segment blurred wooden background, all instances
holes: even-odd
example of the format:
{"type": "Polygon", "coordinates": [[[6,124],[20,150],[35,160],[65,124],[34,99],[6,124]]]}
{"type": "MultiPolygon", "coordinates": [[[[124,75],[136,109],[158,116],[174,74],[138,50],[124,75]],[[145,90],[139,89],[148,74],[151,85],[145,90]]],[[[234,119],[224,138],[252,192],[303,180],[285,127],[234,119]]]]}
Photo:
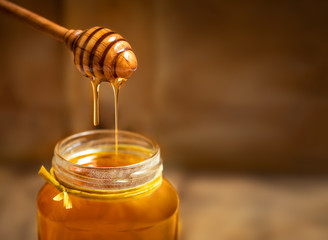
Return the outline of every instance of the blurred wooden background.
{"type": "MultiPolygon", "coordinates": [[[[120,0],[14,0],[14,2],[69,28],[84,29],[98,25],[110,28],[120,33],[132,44],[139,61],[139,69],[121,91],[119,114],[119,128],[143,133],[157,140],[162,148],[166,176],[178,189],[181,200],[182,239],[267,240],[328,240],[327,200],[328,172],[328,47],[328,1],[248,1],[138,0],[134,1],[120,0]],[[299,176],[291,173],[310,173],[311,176],[299,176]],[[261,173],[276,173],[269,176],[261,173]]],[[[58,140],[73,133],[93,128],[90,84],[75,68],[71,54],[65,46],[0,12],[0,133],[0,239],[21,240],[36,239],[35,199],[38,190],[44,182],[36,173],[41,164],[50,164],[54,146],[58,140]]],[[[114,128],[113,94],[109,86],[101,85],[101,128],[114,128]]]]}
{"type": "MultiPolygon", "coordinates": [[[[328,26],[327,1],[220,1],[206,0],[202,1],[144,0],[140,1],[112,0],[79,1],[75,0],[14,0],[19,4],[69,28],[83,29],[98,25],[110,28],[122,34],[130,42],[136,53],[139,61],[138,71],[127,83],[121,93],[119,111],[119,128],[140,132],[152,137],[159,142],[166,163],[188,169],[207,169],[233,171],[289,172],[327,172],[328,145],[328,99],[327,58],[328,26]]],[[[0,13],[0,67],[1,71],[0,92],[0,159],[2,163],[27,165],[31,163],[50,162],[53,148],[58,140],[72,133],[92,129],[90,83],[75,69],[71,53],[61,44],[11,17],[0,13]]],[[[101,88],[101,128],[113,128],[113,97],[110,87],[104,84],[101,88]]]]}

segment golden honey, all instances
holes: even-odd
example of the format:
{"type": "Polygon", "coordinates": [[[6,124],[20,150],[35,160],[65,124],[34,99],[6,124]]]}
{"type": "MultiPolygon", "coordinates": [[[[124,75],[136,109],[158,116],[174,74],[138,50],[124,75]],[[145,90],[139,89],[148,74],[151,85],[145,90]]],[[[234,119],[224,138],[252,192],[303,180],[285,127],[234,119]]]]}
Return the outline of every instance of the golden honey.
{"type": "Polygon", "coordinates": [[[179,200],[176,192],[166,179],[162,177],[162,164],[158,145],[153,141],[139,134],[123,131],[118,132],[119,145],[115,145],[114,130],[94,130],[69,137],[58,143],[55,149],[55,155],[53,159],[53,169],[54,177],[65,187],[81,191],[82,194],[74,193],[68,193],[72,206],[69,210],[65,208],[62,201],[56,201],[52,198],[61,193],[56,187],[48,183],[43,186],[37,198],[38,216],[38,235],[40,240],[93,239],[138,240],[177,240],[178,228],[178,210],[179,200]]]}

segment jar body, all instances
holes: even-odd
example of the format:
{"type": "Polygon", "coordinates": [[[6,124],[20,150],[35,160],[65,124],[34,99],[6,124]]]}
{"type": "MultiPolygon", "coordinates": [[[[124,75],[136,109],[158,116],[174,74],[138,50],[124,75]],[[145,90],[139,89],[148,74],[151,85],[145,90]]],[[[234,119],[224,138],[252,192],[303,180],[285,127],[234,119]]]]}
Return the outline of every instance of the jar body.
{"type": "Polygon", "coordinates": [[[140,134],[124,131],[118,131],[119,146],[114,144],[114,132],[110,130],[94,130],[75,134],[61,141],[56,145],[51,174],[44,173],[45,169],[41,169],[39,173],[48,181],[39,192],[37,199],[37,216],[39,240],[70,240],[74,239],[83,240],[105,239],[124,240],[176,240],[178,233],[178,215],[179,199],[175,190],[166,179],[162,177],[162,164],[159,147],[156,142],[140,134]]]}
{"type": "Polygon", "coordinates": [[[178,209],[179,201],[177,193],[167,180],[164,177],[161,185],[151,193],[144,193],[131,197],[120,199],[93,199],[70,195],[73,207],[72,209],[65,209],[61,202],[54,201],[52,198],[60,192],[55,187],[47,183],[43,187],[39,193],[37,200],[38,235],[40,240],[69,240],[76,239],[83,240],[100,239],[131,240],[137,239],[150,240],[177,240],[178,231],[178,209]]]}

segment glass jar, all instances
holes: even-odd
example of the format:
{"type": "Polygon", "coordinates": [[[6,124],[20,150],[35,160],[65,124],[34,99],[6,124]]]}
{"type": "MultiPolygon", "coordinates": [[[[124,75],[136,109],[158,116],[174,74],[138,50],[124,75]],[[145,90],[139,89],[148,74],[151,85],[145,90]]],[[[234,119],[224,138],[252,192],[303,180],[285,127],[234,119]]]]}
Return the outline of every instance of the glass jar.
{"type": "Polygon", "coordinates": [[[104,239],[125,240],[176,240],[178,233],[178,217],[179,199],[175,190],[166,179],[162,177],[162,165],[159,147],[156,142],[142,135],[125,131],[118,131],[119,146],[115,148],[115,136],[113,130],[93,130],[73,135],[57,143],[53,156],[51,175],[43,168],[40,173],[48,182],[43,186],[38,195],[37,202],[38,235],[40,240],[104,239]]]}

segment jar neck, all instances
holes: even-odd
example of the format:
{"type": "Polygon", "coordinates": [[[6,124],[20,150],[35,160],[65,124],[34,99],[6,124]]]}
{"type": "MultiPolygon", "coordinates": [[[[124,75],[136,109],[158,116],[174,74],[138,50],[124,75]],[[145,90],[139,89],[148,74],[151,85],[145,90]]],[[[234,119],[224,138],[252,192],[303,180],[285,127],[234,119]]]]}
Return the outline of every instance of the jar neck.
{"type": "MultiPolygon", "coordinates": [[[[141,189],[145,192],[145,186],[148,184],[153,187],[161,181],[162,171],[162,164],[160,156],[160,150],[156,142],[140,134],[124,131],[118,131],[118,138],[119,142],[117,156],[119,157],[121,153],[142,158],[140,162],[128,165],[111,167],[104,167],[84,165],[72,162],[73,159],[85,156],[107,153],[115,154],[115,134],[113,130],[94,130],[76,134],[68,137],[57,143],[55,150],[52,164],[56,179],[65,186],[72,188],[90,192],[114,191],[118,192],[127,191],[139,191],[136,189],[141,189]]],[[[111,162],[116,160],[107,160],[111,162]]]]}

